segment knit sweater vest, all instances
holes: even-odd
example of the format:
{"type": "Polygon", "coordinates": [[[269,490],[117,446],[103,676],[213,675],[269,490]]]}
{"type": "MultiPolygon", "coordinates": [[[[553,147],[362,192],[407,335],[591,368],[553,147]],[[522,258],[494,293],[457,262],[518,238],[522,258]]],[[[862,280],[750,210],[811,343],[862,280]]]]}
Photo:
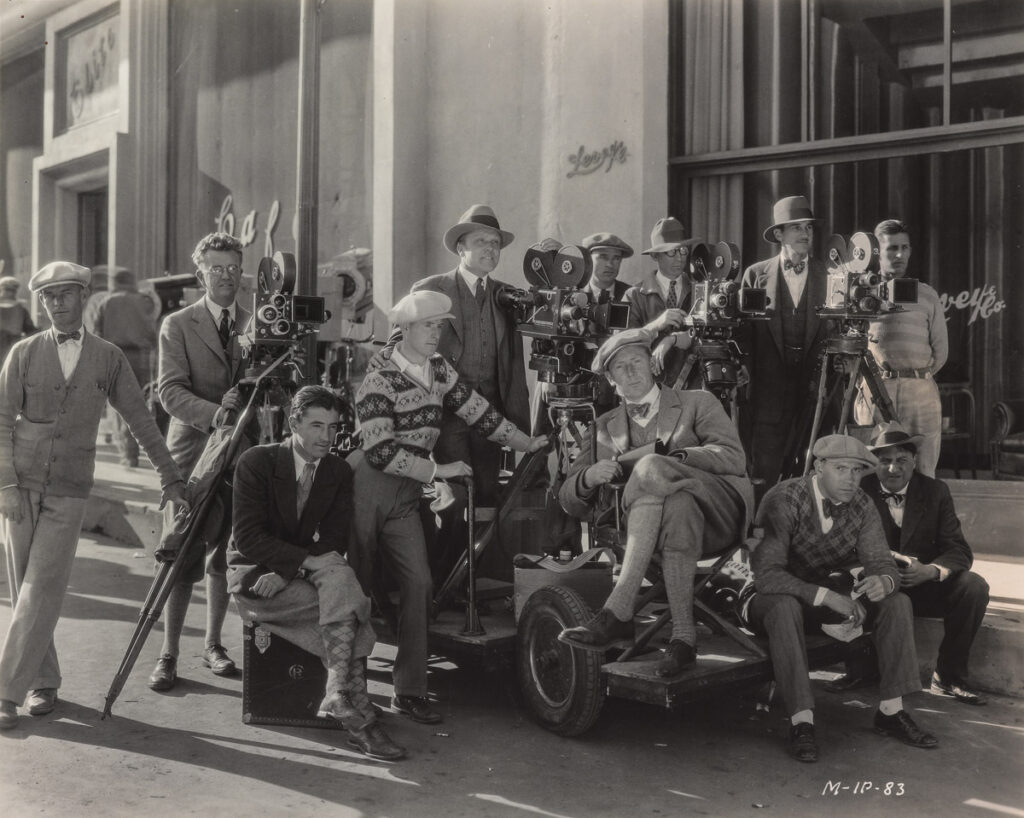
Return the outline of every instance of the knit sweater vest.
{"type": "Polygon", "coordinates": [[[631,450],[636,449],[655,441],[657,438],[657,417],[653,416],[646,426],[642,426],[633,419],[627,415],[630,445],[631,450]]]}

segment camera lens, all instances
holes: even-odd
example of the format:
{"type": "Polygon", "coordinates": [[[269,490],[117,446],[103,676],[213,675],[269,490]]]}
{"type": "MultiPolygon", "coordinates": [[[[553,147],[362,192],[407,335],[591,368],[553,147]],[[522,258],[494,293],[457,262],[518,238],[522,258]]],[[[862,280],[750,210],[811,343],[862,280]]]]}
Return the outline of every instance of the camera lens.
{"type": "Polygon", "coordinates": [[[273,323],[272,328],[271,328],[274,335],[281,336],[285,336],[289,334],[292,324],[286,320],[282,319],[273,323]]]}
{"type": "Polygon", "coordinates": [[[277,293],[272,297],[271,302],[275,307],[279,309],[283,309],[287,302],[287,297],[281,293],[277,293]]]}
{"type": "Polygon", "coordinates": [[[272,305],[263,305],[258,312],[258,316],[261,321],[268,324],[273,322],[278,319],[279,315],[278,311],[272,305]]]}

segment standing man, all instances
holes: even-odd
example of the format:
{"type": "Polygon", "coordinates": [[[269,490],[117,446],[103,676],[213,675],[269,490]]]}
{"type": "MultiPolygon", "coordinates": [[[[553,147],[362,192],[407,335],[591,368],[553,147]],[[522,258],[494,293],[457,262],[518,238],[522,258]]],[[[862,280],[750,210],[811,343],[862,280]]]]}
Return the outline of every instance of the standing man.
{"type": "MultiPolygon", "coordinates": [[[[934,477],[939,457],[941,438],[941,401],[934,377],[946,362],[948,355],[948,338],[945,317],[937,292],[925,282],[919,282],[917,303],[903,305],[905,310],[869,323],[869,348],[882,371],[885,387],[893,404],[896,417],[909,433],[922,435],[923,439],[917,453],[917,471],[928,477],[934,477]]],[[[879,223],[874,232],[879,243],[881,272],[886,280],[904,277],[907,272],[911,249],[908,227],[900,221],[890,218],[879,223]]],[[[882,422],[866,385],[862,385],[856,404],[856,421],[863,425],[882,422]]]]}
{"type": "Polygon", "coordinates": [[[89,297],[83,315],[83,325],[87,331],[95,333],[95,321],[99,307],[108,295],[109,275],[109,267],[105,265],[98,265],[92,268],[92,274],[89,297]]]}
{"type": "MultiPolygon", "coordinates": [[[[237,239],[226,233],[211,233],[199,241],[192,256],[198,281],[205,291],[204,297],[195,304],[167,317],[160,326],[158,392],[162,405],[171,417],[167,435],[168,447],[184,475],[190,474],[202,453],[211,430],[223,422],[227,413],[239,411],[242,401],[236,385],[243,374],[242,350],[237,337],[251,316],[235,299],[242,279],[242,245],[237,239]]],[[[237,668],[219,642],[229,600],[225,576],[225,541],[206,556],[207,617],[203,663],[219,676],[233,675],[237,668]]],[[[172,590],[165,609],[164,636],[161,654],[150,680],[151,690],[168,691],[176,684],[180,637],[194,584],[201,579],[202,562],[194,573],[183,577],[172,590]]]]}
{"type": "MultiPolygon", "coordinates": [[[[901,591],[910,598],[915,615],[943,617],[944,633],[931,682],[931,692],[974,705],[986,704],[984,699],[967,686],[970,649],[983,620],[989,599],[989,586],[983,578],[970,570],[973,562],[972,550],[964,537],[948,487],[941,481],[925,476],[915,469],[922,435],[912,435],[897,422],[880,425],[875,431],[869,449],[879,459],[875,471],[864,478],[860,486],[874,502],[880,515],[889,548],[900,555],[897,559],[901,591]]],[[[830,683],[830,689],[839,692],[856,688],[877,679],[876,660],[869,656],[863,663],[848,659],[848,674],[830,683]]]]}
{"type": "MultiPolygon", "coordinates": [[[[17,296],[20,286],[18,279],[12,276],[5,276],[0,279],[0,365],[1,367],[11,349],[20,339],[37,331],[26,306],[17,300],[17,296]]],[[[2,271],[2,261],[0,261],[0,271],[2,271]]]]}
{"type": "Polygon", "coordinates": [[[927,749],[937,746],[937,740],[920,729],[903,708],[902,696],[920,690],[910,600],[898,590],[900,578],[886,543],[875,505],[858,486],[863,474],[878,462],[861,442],[846,435],[827,435],[813,444],[814,474],[781,482],[767,493],[757,515],[765,534],[752,553],[756,592],[750,601],[749,619],[756,632],[767,634],[774,675],[790,718],[789,753],[800,762],[817,762],[819,752],[815,735],[812,693],[804,637],[805,629],[841,621],[850,626],[870,625],[881,668],[880,703],[873,720],[876,732],[894,736],[910,746],[927,749]],[[834,572],[846,572],[851,566],[862,566],[863,572],[853,586],[856,599],[833,579],[834,572]]]}
{"type": "MultiPolygon", "coordinates": [[[[123,351],[140,386],[145,387],[150,381],[150,355],[157,342],[157,336],[153,302],[137,291],[135,274],[128,269],[119,269],[114,273],[112,291],[100,302],[95,315],[94,330],[97,335],[112,343],[123,351]]],[[[115,425],[122,466],[138,467],[139,447],[121,415],[115,415],[115,425]]]]}
{"type": "Polygon", "coordinates": [[[768,487],[778,481],[781,471],[795,469],[795,463],[783,463],[785,455],[795,445],[801,449],[807,442],[795,440],[795,433],[804,426],[797,421],[807,410],[814,382],[818,349],[824,338],[826,327],[817,316],[815,308],[824,303],[827,280],[824,266],[811,256],[815,219],[805,196],[790,196],[776,202],[773,209],[773,223],[763,233],[765,240],[780,244],[780,252],[771,258],[751,265],[744,273],[742,287],[765,287],[772,309],[770,320],[749,322],[744,350],[749,357],[750,391],[743,424],[747,451],[752,460],[752,477],[763,479],[768,487]]]}
{"type": "Polygon", "coordinates": [[[615,234],[604,232],[599,232],[582,239],[582,247],[589,253],[592,264],[592,272],[586,288],[595,302],[600,303],[605,301],[622,302],[630,286],[618,280],[621,263],[625,259],[634,255],[634,249],[615,234]]]}
{"type": "Polygon", "coordinates": [[[123,416],[159,472],[163,489],[162,502],[170,500],[187,507],[182,478],[148,410],[142,393],[121,350],[83,329],[82,318],[88,295],[90,269],[61,260],[46,265],[32,276],[29,285],[52,323],[52,328],[15,344],[0,375],[0,505],[13,613],[0,657],[0,730],[16,726],[18,706],[28,697],[26,705],[31,716],[52,712],[62,680],[53,637],[70,574],[95,469],[95,443],[101,415],[107,400],[123,416]]]}

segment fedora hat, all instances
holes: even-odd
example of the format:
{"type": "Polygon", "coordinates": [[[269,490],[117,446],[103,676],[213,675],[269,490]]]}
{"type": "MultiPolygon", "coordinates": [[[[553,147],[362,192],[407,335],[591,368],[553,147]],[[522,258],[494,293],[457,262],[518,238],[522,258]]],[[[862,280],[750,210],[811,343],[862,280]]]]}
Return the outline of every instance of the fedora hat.
{"type": "Polygon", "coordinates": [[[910,435],[898,421],[880,423],[872,433],[871,443],[867,448],[873,453],[892,446],[899,446],[912,445],[917,451],[925,439],[923,435],[910,435]]]}
{"type": "Polygon", "coordinates": [[[773,208],[773,224],[764,230],[763,235],[766,241],[770,243],[778,243],[773,233],[774,229],[783,227],[784,225],[796,222],[811,222],[816,221],[806,197],[799,195],[784,198],[777,201],[773,208]]]}
{"type": "Polygon", "coordinates": [[[502,230],[492,208],[482,204],[477,204],[470,207],[460,218],[459,223],[448,229],[444,235],[444,245],[451,253],[457,253],[456,246],[460,238],[467,233],[479,229],[491,229],[497,232],[501,238],[501,248],[505,247],[513,241],[515,237],[511,232],[502,230]]]}
{"type": "Polygon", "coordinates": [[[675,217],[666,217],[658,220],[651,232],[651,247],[641,252],[645,254],[667,252],[683,246],[688,247],[700,243],[700,239],[687,239],[683,225],[675,217]]]}

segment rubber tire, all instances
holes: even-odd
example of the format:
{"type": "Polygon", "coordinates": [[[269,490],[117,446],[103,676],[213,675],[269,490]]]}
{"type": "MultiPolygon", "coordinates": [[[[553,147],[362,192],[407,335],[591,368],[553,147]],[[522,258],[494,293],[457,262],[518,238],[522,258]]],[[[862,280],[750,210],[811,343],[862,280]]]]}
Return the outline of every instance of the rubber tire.
{"type": "Polygon", "coordinates": [[[524,607],[517,630],[517,673],[519,685],[527,705],[537,722],[546,729],[563,736],[578,736],[590,729],[598,718],[605,696],[601,670],[604,657],[601,653],[576,649],[556,640],[561,630],[586,623],[593,615],[581,596],[570,588],[548,585],[533,593],[524,607]]]}

